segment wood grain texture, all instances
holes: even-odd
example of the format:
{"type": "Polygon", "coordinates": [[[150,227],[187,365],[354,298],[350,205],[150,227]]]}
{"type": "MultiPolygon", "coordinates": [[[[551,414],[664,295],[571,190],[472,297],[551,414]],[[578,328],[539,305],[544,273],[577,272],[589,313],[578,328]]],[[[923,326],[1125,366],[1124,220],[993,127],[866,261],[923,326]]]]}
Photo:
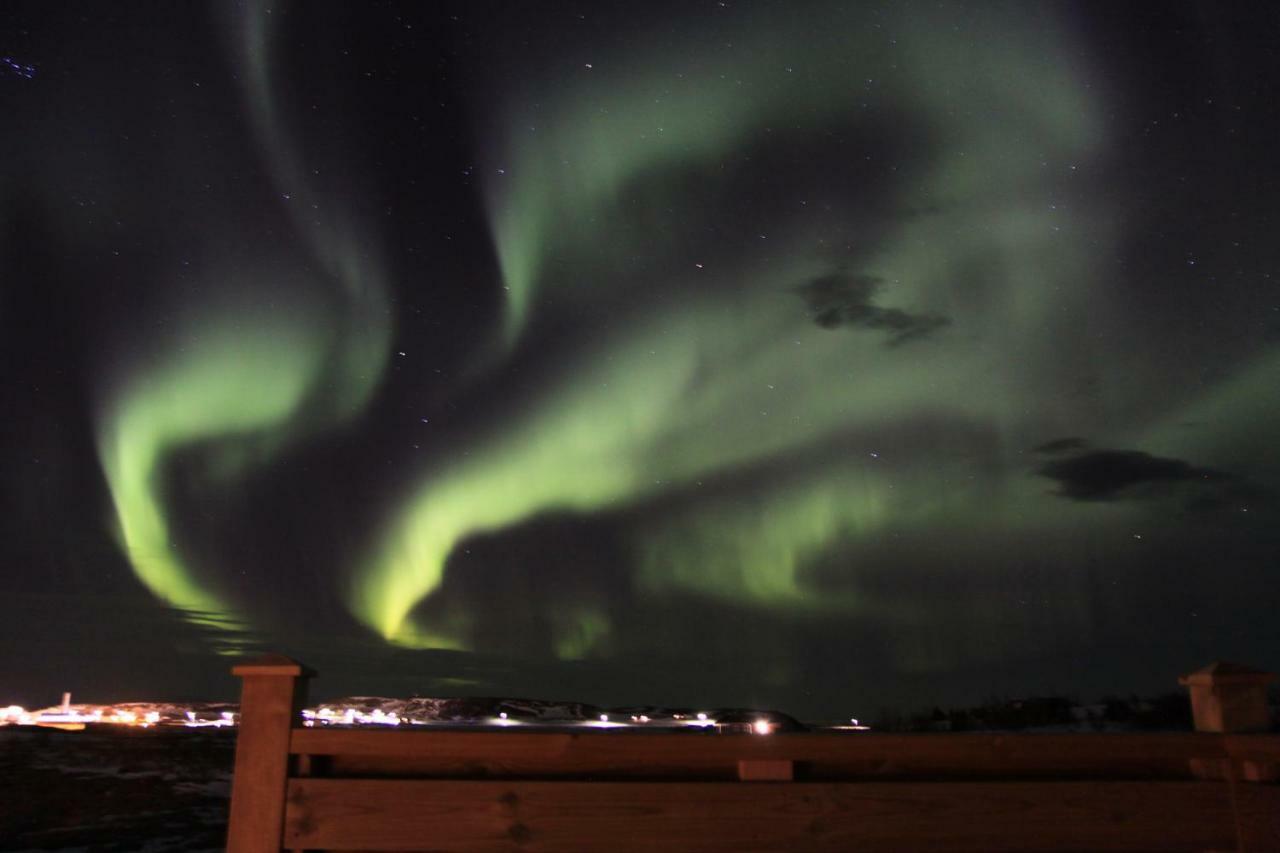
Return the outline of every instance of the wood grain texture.
{"type": "Polygon", "coordinates": [[[300,699],[295,693],[296,680],[293,676],[273,674],[250,674],[243,677],[241,715],[238,728],[227,843],[228,853],[261,853],[279,850],[284,817],[284,803],[289,761],[288,744],[296,706],[300,699]]]}
{"type": "Polygon", "coordinates": [[[787,760],[778,760],[739,760],[738,765],[738,780],[743,781],[753,781],[789,782],[794,780],[794,762],[787,760]]]}
{"type": "MultiPolygon", "coordinates": [[[[301,729],[293,731],[291,750],[297,754],[333,755],[333,775],[433,776],[439,778],[551,778],[735,780],[739,761],[787,760],[796,763],[796,778],[811,781],[859,778],[1125,778],[1180,779],[1189,777],[1189,759],[1226,757],[1222,735],[1195,734],[1051,735],[963,734],[919,735],[778,734],[770,736],[602,732],[554,733],[427,731],[363,731],[332,729],[301,729]]],[[[1241,744],[1239,749],[1257,753],[1262,746],[1241,744]]]]}
{"type": "Polygon", "coordinates": [[[1280,850],[1280,785],[1242,783],[1234,786],[1238,814],[1241,830],[1242,850],[1248,853],[1272,853],[1280,850]]]}
{"type": "Polygon", "coordinates": [[[299,779],[290,781],[284,842],[290,848],[349,850],[526,851],[832,851],[856,850],[984,851],[1234,850],[1237,835],[1225,784],[1180,782],[757,783],[658,783],[470,782],[299,779]]]}
{"type": "Polygon", "coordinates": [[[1228,734],[1221,737],[1228,755],[1234,758],[1276,762],[1280,762],[1280,734],[1228,734]]]}

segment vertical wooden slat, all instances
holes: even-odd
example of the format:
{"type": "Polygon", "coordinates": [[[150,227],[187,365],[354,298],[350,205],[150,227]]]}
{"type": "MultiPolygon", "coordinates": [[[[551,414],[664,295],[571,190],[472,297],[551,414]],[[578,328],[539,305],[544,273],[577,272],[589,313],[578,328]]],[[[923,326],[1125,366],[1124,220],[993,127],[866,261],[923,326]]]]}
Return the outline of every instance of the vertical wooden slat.
{"type": "Polygon", "coordinates": [[[297,662],[279,655],[269,655],[233,668],[232,672],[243,679],[227,845],[228,853],[261,853],[281,851],[289,757],[290,730],[305,699],[305,678],[310,674],[297,662]]]}

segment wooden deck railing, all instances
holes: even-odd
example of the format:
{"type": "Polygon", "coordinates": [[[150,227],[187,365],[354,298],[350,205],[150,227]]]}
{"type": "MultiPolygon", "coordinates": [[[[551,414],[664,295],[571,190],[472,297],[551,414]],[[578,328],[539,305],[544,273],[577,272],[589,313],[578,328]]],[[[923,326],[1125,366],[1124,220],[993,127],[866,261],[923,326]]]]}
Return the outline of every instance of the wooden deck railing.
{"type": "MultiPolygon", "coordinates": [[[[959,850],[1280,850],[1280,735],[1231,733],[1231,712],[1215,717],[1217,732],[1065,735],[952,734],[926,735],[826,734],[725,735],[648,733],[629,730],[583,732],[380,730],[296,727],[308,673],[292,660],[272,656],[234,669],[244,680],[228,841],[229,851],[328,850],[730,851],[959,850]]],[[[1218,694],[1242,706],[1217,683],[1197,707],[1197,720],[1218,694]]]]}

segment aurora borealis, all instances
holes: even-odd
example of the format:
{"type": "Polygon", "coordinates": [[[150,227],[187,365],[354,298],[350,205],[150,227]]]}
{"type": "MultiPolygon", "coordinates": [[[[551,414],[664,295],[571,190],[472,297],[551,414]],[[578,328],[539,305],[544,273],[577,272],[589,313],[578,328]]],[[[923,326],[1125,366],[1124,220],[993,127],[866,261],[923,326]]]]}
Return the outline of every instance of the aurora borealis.
{"type": "Polygon", "coordinates": [[[3,683],[16,692],[83,687],[191,695],[230,691],[225,654],[263,647],[292,653],[323,672],[327,690],[568,696],[589,701],[776,705],[806,716],[1042,690],[1138,692],[1173,688],[1173,675],[1220,657],[1280,668],[1273,575],[1280,555],[1280,277],[1269,203],[1280,169],[1267,147],[1280,123],[1260,33],[1277,33],[1280,14],[1245,4],[800,3],[570,4],[287,4],[256,0],[201,9],[17,4],[0,52],[34,73],[0,77],[15,132],[1,137],[0,326],[5,354],[5,565],[3,683]]]}

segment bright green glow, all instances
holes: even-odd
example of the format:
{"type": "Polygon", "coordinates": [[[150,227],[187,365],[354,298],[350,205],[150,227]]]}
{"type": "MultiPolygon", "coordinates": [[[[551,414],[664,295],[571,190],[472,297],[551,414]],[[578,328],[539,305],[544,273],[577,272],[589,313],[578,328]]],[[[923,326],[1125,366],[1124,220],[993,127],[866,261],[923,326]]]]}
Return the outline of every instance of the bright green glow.
{"type": "MultiPolygon", "coordinates": [[[[431,472],[389,527],[354,589],[354,613],[383,636],[407,646],[462,645],[466,638],[444,625],[418,623],[410,613],[439,586],[448,556],[461,540],[553,511],[589,512],[633,504],[675,487],[687,494],[708,479],[850,436],[862,437],[869,452],[903,425],[942,416],[950,424],[991,424],[999,442],[978,450],[995,464],[1026,470],[1020,451],[1062,431],[1062,391],[1095,357],[1085,345],[1052,361],[1011,359],[1008,354],[1042,350],[1046,332],[1101,304],[1090,265],[1109,240],[1109,217],[1079,201],[1068,215],[1050,205],[1064,173],[1090,167],[1102,141],[1096,111],[1070,51],[1045,24],[1022,26],[1024,7],[1013,5],[925,17],[917,9],[869,28],[862,12],[833,9],[824,36],[782,20],[756,20],[723,52],[670,48],[594,70],[579,86],[557,81],[559,95],[521,93],[529,108],[511,116],[505,172],[489,188],[490,211],[509,300],[504,339],[512,346],[537,304],[537,291],[555,289],[554,309],[608,297],[611,270],[706,229],[704,205],[679,178],[736,162],[771,127],[813,131],[835,124],[856,125],[869,108],[903,113],[928,137],[904,163],[889,221],[858,268],[887,282],[876,305],[948,315],[954,324],[931,340],[890,350],[876,331],[819,330],[803,316],[791,287],[831,270],[825,237],[855,242],[866,211],[806,219],[787,213],[770,230],[768,248],[742,269],[671,272],[656,291],[681,294],[638,315],[610,316],[609,338],[544,388],[527,407],[431,472]],[[956,292],[958,274],[986,291],[956,292]],[[955,37],[953,27],[983,31],[985,38],[955,37]]],[[[912,463],[894,458],[887,474],[844,462],[800,480],[791,477],[754,497],[711,497],[634,534],[641,584],[652,592],[679,588],[747,602],[806,605],[814,599],[799,570],[833,543],[908,518],[957,519],[970,494],[965,469],[910,475],[912,463]]],[[[1072,428],[1090,429],[1072,406],[1072,428]]]]}
{"type": "MultiPolygon", "coordinates": [[[[592,511],[630,501],[813,443],[848,429],[879,429],[916,410],[926,414],[935,407],[973,416],[985,412],[985,402],[969,390],[992,367],[983,352],[953,359],[940,371],[929,347],[903,348],[888,358],[880,336],[819,331],[798,309],[794,296],[768,283],[801,280],[815,270],[768,275],[740,296],[733,322],[725,322],[725,307],[712,300],[688,301],[659,312],[624,339],[586,360],[588,366],[568,373],[523,416],[433,474],[392,528],[357,591],[357,615],[387,638],[406,645],[458,647],[464,640],[408,619],[415,604],[439,585],[448,555],[463,537],[500,529],[543,512],[561,510],[592,511]],[[919,400],[918,377],[935,370],[939,384],[932,400],[919,400]],[[858,371],[858,364],[875,365],[875,370],[858,371]]],[[[768,532],[752,530],[762,519],[749,513],[728,520],[713,504],[711,527],[738,525],[745,543],[761,544],[756,534],[775,537],[758,556],[739,567],[738,590],[754,600],[772,592],[798,596],[794,567],[837,533],[871,529],[884,517],[882,488],[870,481],[865,489],[837,487],[799,488],[771,499],[768,532]]],[[[667,580],[705,587],[692,570],[674,569],[667,580]]],[[[679,549],[696,559],[705,546],[679,549]]]]}
{"type": "Polygon", "coordinates": [[[199,624],[238,633],[244,624],[226,598],[199,580],[175,542],[161,489],[166,467],[176,452],[200,446],[205,479],[221,489],[234,488],[238,478],[284,446],[314,431],[331,427],[359,413],[375,389],[386,361],[390,327],[382,278],[336,204],[319,205],[276,103],[270,72],[268,14],[260,3],[238,21],[235,44],[246,73],[245,93],[267,159],[281,192],[290,196],[298,232],[324,267],[325,275],[303,284],[278,280],[252,282],[253,299],[241,275],[209,280],[204,292],[213,294],[205,304],[184,306],[190,312],[173,340],[148,341],[149,350],[115,386],[99,415],[98,444],[126,553],[138,577],[152,592],[199,624]],[[325,294],[331,284],[338,294],[325,294]]]}
{"type": "Polygon", "coordinates": [[[243,452],[255,442],[257,452],[269,452],[273,439],[262,431],[281,424],[298,410],[323,361],[324,343],[300,311],[269,319],[247,307],[245,311],[221,312],[168,348],[154,369],[138,371],[111,400],[100,426],[99,449],[118,519],[124,548],[140,580],[155,594],[202,624],[234,629],[239,621],[230,606],[191,574],[173,541],[160,490],[164,463],[173,451],[214,438],[240,440],[216,467],[227,475],[246,459],[243,452]]]}
{"type": "Polygon", "coordinates": [[[1100,141],[1099,125],[1084,88],[1073,74],[1074,56],[1023,21],[1025,11],[1013,5],[926,16],[918,10],[888,15],[870,31],[864,11],[837,8],[807,8],[802,31],[792,14],[762,16],[726,39],[733,49],[710,51],[705,43],[668,45],[663,51],[611,58],[609,68],[583,69],[576,81],[556,80],[556,98],[518,94],[520,106],[510,117],[506,154],[491,178],[489,196],[495,242],[506,288],[505,342],[513,345],[532,311],[539,280],[550,257],[579,264],[569,278],[594,288],[602,283],[590,263],[599,248],[589,235],[608,237],[611,258],[655,251],[662,230],[680,213],[655,202],[642,182],[669,166],[716,172],[732,159],[739,146],[779,129],[817,131],[835,121],[855,123],[870,108],[892,108],[920,121],[927,134],[945,137],[945,151],[937,158],[933,179],[922,182],[932,197],[912,199],[916,205],[950,205],[976,198],[999,198],[1000,189],[1024,190],[1049,155],[1071,150],[1081,155],[1100,141]],[[625,222],[648,206],[663,227],[632,231],[625,222]],[[975,41],[954,37],[960,28],[1004,35],[975,41]],[[829,22],[820,35],[811,24],[815,19],[829,22]]]}
{"type": "Polygon", "coordinates": [[[642,82],[610,83],[606,92],[595,86],[584,86],[566,102],[571,108],[562,115],[542,118],[543,127],[535,138],[518,140],[512,188],[495,202],[494,225],[498,255],[507,289],[508,306],[505,333],[511,344],[528,317],[530,299],[546,256],[556,249],[564,250],[563,237],[585,226],[590,230],[593,217],[606,215],[624,184],[645,170],[677,162],[701,162],[722,150],[757,120],[749,113],[755,106],[748,101],[707,97],[696,81],[686,81],[683,91],[655,101],[647,93],[661,82],[650,79],[642,82]],[[591,104],[617,100],[641,106],[614,116],[601,107],[584,109],[576,100],[591,104]],[[572,160],[560,155],[572,151],[572,160]]]}
{"type": "Polygon", "coordinates": [[[345,332],[334,339],[338,347],[327,368],[331,374],[330,384],[340,395],[329,404],[347,415],[360,408],[375,387],[387,360],[391,328],[384,276],[371,256],[373,241],[364,236],[340,200],[325,196],[314,188],[296,141],[291,138],[277,95],[280,87],[274,83],[271,71],[271,10],[266,2],[251,2],[236,21],[235,45],[239,60],[249,70],[244,79],[245,97],[277,190],[290,201],[286,206],[299,233],[332,280],[342,289],[343,302],[338,313],[345,332]]]}
{"type": "Polygon", "coordinates": [[[387,637],[408,645],[455,647],[459,642],[406,622],[409,611],[423,595],[438,585],[450,550],[465,535],[497,529],[546,508],[589,508],[603,505],[638,488],[644,473],[625,458],[628,446],[644,446],[660,429],[664,409],[678,402],[675,397],[687,379],[692,352],[668,350],[661,359],[631,347],[615,355],[626,382],[612,382],[613,370],[592,370],[570,383],[558,403],[532,413],[530,425],[509,439],[500,438],[494,448],[482,456],[462,460],[434,476],[393,531],[387,545],[358,592],[358,616],[387,637]],[[600,430],[596,414],[603,409],[615,412],[614,429],[600,430]],[[563,476],[569,466],[576,475],[563,476]]]}
{"type": "Polygon", "coordinates": [[[675,514],[644,534],[635,545],[641,557],[639,580],[643,588],[657,593],[669,589],[688,589],[710,597],[777,605],[830,603],[826,599],[811,595],[798,574],[808,560],[818,556],[837,538],[875,530],[887,521],[889,489],[865,470],[861,472],[846,471],[788,489],[771,492],[754,499],[741,497],[709,502],[693,515],[675,514]]]}

